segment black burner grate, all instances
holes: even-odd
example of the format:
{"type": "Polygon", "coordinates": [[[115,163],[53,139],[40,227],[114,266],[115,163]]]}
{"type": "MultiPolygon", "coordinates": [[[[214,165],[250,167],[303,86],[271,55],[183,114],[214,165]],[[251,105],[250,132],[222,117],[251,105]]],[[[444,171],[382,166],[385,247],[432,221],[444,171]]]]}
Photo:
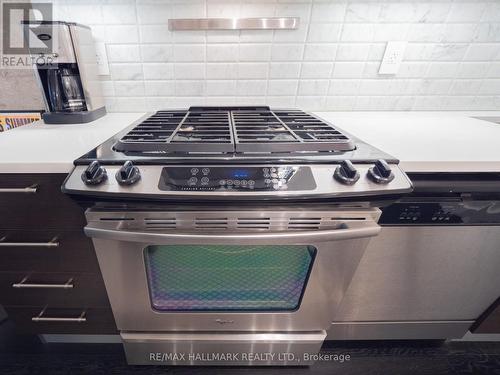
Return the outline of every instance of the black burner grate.
{"type": "Polygon", "coordinates": [[[135,127],[121,139],[121,143],[129,145],[141,145],[163,143],[167,142],[178,127],[186,115],[188,111],[159,111],[135,127]]]}
{"type": "Polygon", "coordinates": [[[233,152],[233,140],[230,119],[230,113],[226,111],[193,112],[189,111],[175,133],[171,138],[170,145],[168,149],[174,151],[189,151],[192,147],[194,150],[201,149],[204,151],[233,152]]]}
{"type": "Polygon", "coordinates": [[[274,152],[301,151],[346,151],[354,148],[348,138],[328,124],[307,113],[300,111],[232,111],[236,140],[236,150],[243,152],[269,152],[270,148],[274,152]]]}
{"type": "Polygon", "coordinates": [[[135,127],[116,143],[115,149],[119,151],[134,151],[139,152],[152,151],[198,153],[208,152],[243,153],[260,153],[306,151],[346,151],[355,149],[350,139],[327,123],[307,113],[297,110],[283,111],[273,111],[266,107],[193,107],[188,111],[159,111],[135,127]]]}

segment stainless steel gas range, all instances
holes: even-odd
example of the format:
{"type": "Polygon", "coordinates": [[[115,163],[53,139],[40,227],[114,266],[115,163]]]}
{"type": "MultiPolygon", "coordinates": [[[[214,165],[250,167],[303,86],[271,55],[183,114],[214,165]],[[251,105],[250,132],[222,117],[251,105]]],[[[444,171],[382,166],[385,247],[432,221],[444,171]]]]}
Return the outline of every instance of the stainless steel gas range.
{"type": "Polygon", "coordinates": [[[86,234],[92,237],[114,314],[130,364],[308,365],[319,351],[331,322],[371,238],[379,234],[379,207],[412,190],[411,183],[394,158],[310,114],[296,110],[272,110],[268,107],[192,107],[187,110],[165,111],[150,114],[76,161],[75,168],[62,187],[64,191],[88,202],[86,234]]]}

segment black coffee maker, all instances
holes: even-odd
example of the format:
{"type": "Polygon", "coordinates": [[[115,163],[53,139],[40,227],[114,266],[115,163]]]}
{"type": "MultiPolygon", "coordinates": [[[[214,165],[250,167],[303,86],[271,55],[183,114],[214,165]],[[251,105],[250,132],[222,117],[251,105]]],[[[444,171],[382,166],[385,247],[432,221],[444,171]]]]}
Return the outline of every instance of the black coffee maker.
{"type": "Polygon", "coordinates": [[[24,22],[25,32],[37,79],[42,90],[46,108],[46,112],[41,116],[47,124],[61,124],[86,123],[103,116],[106,112],[97,73],[97,64],[95,47],[90,29],[86,26],[74,23],[51,21],[31,21],[24,22]]]}

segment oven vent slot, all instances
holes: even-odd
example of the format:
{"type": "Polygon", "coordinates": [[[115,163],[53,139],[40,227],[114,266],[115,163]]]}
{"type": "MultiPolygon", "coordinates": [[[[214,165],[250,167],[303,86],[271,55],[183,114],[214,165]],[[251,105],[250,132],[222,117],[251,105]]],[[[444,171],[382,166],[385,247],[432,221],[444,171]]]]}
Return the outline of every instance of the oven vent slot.
{"type": "MultiPolygon", "coordinates": [[[[169,215],[147,216],[142,219],[142,228],[149,230],[183,230],[220,231],[235,230],[244,232],[249,231],[307,231],[325,229],[337,229],[342,227],[342,223],[347,222],[369,220],[365,217],[353,215],[352,218],[348,215],[334,216],[317,214],[312,216],[299,212],[292,216],[287,213],[268,214],[263,217],[261,213],[255,212],[246,212],[228,212],[212,213],[198,212],[194,213],[186,212],[170,212],[169,215]]],[[[106,221],[115,220],[129,220],[131,219],[108,216],[102,219],[106,221]]],[[[140,223],[135,224],[131,221],[130,228],[140,226],[140,223]]],[[[124,223],[125,227],[130,224],[124,223]]]]}
{"type": "Polygon", "coordinates": [[[101,221],[131,221],[135,220],[134,218],[120,217],[102,217],[98,219],[101,221]]]}
{"type": "Polygon", "coordinates": [[[176,218],[164,218],[160,219],[150,218],[145,218],[144,221],[145,225],[147,229],[176,229],[177,227],[177,222],[176,218]]]}
{"type": "Polygon", "coordinates": [[[195,222],[194,223],[195,229],[228,229],[228,218],[224,217],[219,218],[215,218],[209,217],[211,218],[195,218],[195,222]]]}
{"type": "Polygon", "coordinates": [[[364,217],[332,217],[331,220],[334,221],[363,221],[367,219],[364,217]]]}
{"type": "Polygon", "coordinates": [[[269,217],[261,218],[263,217],[256,217],[254,218],[237,218],[237,220],[236,225],[237,229],[257,229],[270,230],[271,220],[269,217]]]}
{"type": "Polygon", "coordinates": [[[304,230],[319,229],[321,226],[322,222],[322,218],[306,217],[291,217],[293,218],[289,218],[288,222],[288,226],[287,226],[289,230],[304,230]]]}

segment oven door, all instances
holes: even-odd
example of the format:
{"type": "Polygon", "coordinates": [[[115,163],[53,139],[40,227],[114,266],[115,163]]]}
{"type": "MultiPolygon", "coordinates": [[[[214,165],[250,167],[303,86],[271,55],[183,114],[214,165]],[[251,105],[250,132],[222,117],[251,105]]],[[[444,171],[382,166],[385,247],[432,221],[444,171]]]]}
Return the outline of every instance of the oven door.
{"type": "Polygon", "coordinates": [[[118,328],[122,331],[158,332],[181,331],[275,331],[320,331],[328,328],[335,311],[351,280],[370,238],[378,234],[380,229],[377,223],[379,212],[376,208],[359,211],[328,211],[314,212],[294,211],[270,212],[262,211],[214,212],[108,212],[89,210],[87,214],[88,224],[84,232],[92,237],[118,328]]]}

